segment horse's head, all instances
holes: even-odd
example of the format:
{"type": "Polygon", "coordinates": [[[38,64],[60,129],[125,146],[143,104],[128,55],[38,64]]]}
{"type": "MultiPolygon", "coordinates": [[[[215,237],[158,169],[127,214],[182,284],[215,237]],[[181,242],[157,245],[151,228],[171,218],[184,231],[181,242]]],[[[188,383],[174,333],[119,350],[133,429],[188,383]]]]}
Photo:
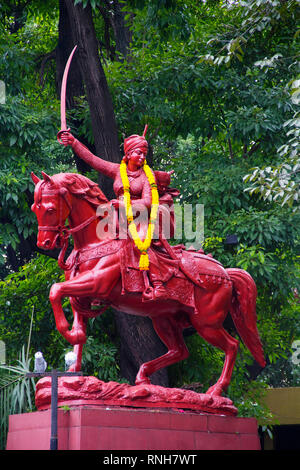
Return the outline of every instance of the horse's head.
{"type": "Polygon", "coordinates": [[[34,173],[31,173],[31,177],[35,185],[34,199],[34,203],[31,208],[34,213],[36,214],[38,222],[38,232],[37,247],[47,250],[57,248],[62,248],[67,233],[66,231],[65,222],[70,213],[72,205],[71,206],[72,197],[66,188],[61,186],[55,182],[53,178],[42,171],[43,179],[38,178],[34,173]]]}

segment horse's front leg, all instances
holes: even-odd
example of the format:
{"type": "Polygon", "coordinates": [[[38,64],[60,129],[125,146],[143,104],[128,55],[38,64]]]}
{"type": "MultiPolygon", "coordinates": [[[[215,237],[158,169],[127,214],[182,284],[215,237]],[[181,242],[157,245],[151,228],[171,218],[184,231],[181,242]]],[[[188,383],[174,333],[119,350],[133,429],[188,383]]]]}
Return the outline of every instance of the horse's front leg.
{"type": "Polygon", "coordinates": [[[119,278],[120,274],[120,269],[117,256],[111,259],[108,259],[101,263],[101,266],[97,266],[92,270],[82,273],[70,280],[61,283],[57,283],[52,286],[50,290],[50,300],[53,310],[58,331],[73,345],[82,344],[86,343],[86,338],[85,327],[80,320],[82,314],[78,314],[78,319],[74,314],[74,322],[71,332],[69,329],[69,324],[67,321],[62,308],[62,299],[65,297],[90,297],[105,298],[119,278]]]}
{"type": "Polygon", "coordinates": [[[83,344],[77,344],[75,345],[74,346],[73,351],[76,356],[76,361],[69,367],[68,372],[76,372],[81,371],[82,361],[83,344]]]}
{"type": "Polygon", "coordinates": [[[74,322],[71,332],[69,329],[69,325],[62,308],[62,298],[67,297],[74,296],[78,297],[83,296],[92,296],[96,294],[99,281],[93,270],[79,275],[71,280],[60,283],[55,283],[51,288],[49,297],[54,313],[57,330],[73,345],[80,345],[86,342],[85,326],[83,320],[78,312],[74,311],[74,322]]]}
{"type": "MultiPolygon", "coordinates": [[[[79,312],[75,305],[74,298],[70,296],[70,301],[73,313],[74,319],[71,331],[77,331],[77,337],[82,335],[78,335],[78,331],[81,330],[85,335],[88,319],[88,318],[79,312]]],[[[81,370],[83,348],[83,344],[75,344],[73,350],[76,356],[76,361],[69,367],[68,372],[76,372],[81,370]]]]}

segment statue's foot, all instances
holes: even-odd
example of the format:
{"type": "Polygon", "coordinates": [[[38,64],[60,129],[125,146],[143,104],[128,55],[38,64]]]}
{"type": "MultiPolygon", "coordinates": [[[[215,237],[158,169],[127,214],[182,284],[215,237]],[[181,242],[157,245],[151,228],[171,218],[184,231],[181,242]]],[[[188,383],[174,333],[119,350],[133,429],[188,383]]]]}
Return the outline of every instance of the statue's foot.
{"type": "Polygon", "coordinates": [[[150,301],[154,300],[154,289],[151,287],[149,287],[143,292],[142,297],[142,301],[150,301]]]}
{"type": "Polygon", "coordinates": [[[142,297],[144,301],[166,300],[168,299],[168,294],[163,284],[159,284],[153,288],[151,287],[144,291],[143,296],[144,297],[142,297]]]}
{"type": "Polygon", "coordinates": [[[168,294],[166,289],[165,288],[163,284],[162,284],[155,287],[153,293],[154,300],[159,299],[166,299],[168,298],[168,294]]]}

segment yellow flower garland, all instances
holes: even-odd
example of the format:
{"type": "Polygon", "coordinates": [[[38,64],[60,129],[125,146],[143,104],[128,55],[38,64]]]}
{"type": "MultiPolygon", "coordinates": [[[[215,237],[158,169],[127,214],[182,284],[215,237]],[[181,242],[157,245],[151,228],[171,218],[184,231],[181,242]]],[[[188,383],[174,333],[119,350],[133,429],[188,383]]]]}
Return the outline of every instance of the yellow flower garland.
{"type": "Polygon", "coordinates": [[[124,201],[126,214],[130,233],[135,244],[141,253],[139,264],[139,270],[149,270],[149,259],[147,251],[151,244],[155,227],[159,203],[159,197],[155,178],[145,159],[143,169],[146,175],[151,188],[151,194],[152,198],[151,203],[150,221],[148,225],[146,237],[144,241],[141,240],[139,236],[133,219],[133,215],[130,194],[130,185],[127,173],[127,165],[123,160],[120,165],[120,173],[123,185],[124,195],[124,201]]]}

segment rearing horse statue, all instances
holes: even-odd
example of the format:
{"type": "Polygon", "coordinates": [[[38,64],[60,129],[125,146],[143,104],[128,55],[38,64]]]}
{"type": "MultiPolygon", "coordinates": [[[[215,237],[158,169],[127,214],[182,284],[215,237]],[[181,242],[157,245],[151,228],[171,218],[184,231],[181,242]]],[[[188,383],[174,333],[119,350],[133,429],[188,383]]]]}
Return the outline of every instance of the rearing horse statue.
{"type": "Polygon", "coordinates": [[[82,348],[86,340],[87,319],[101,314],[109,305],[117,310],[130,314],[150,317],[156,332],[168,349],[166,354],[141,365],[136,377],[136,384],[150,383],[149,376],[158,370],[187,358],[189,353],[183,339],[183,328],[193,326],[202,338],[225,353],[224,367],[219,379],[206,393],[219,397],[226,389],[230,382],[239,344],[222,326],[229,311],[241,338],[257,362],[264,367],[265,363],[263,351],[256,324],[256,287],[252,278],[246,271],[239,269],[225,269],[217,260],[198,252],[185,250],[181,245],[173,247],[177,257],[173,260],[163,248],[158,256],[164,269],[163,280],[167,295],[165,299],[143,300],[144,279],[142,272],[137,269],[134,251],[131,240],[106,237],[100,240],[97,231],[99,220],[97,208],[108,204],[108,200],[96,184],[80,174],[64,173],[49,176],[42,171],[43,179],[31,174],[35,186],[33,210],[37,217],[39,227],[37,245],[43,249],[61,248],[58,263],[65,270],[65,281],[51,286],[50,299],[54,314],[57,329],[73,347],[78,359],[71,369],[78,372],[81,368],[82,348]],[[61,300],[68,296],[73,310],[74,320],[71,331],[63,311],[61,300]],[[74,248],[68,259],[64,261],[69,236],[74,239],[74,248]],[[98,302],[104,305],[96,311],[92,305],[98,302]]]}

